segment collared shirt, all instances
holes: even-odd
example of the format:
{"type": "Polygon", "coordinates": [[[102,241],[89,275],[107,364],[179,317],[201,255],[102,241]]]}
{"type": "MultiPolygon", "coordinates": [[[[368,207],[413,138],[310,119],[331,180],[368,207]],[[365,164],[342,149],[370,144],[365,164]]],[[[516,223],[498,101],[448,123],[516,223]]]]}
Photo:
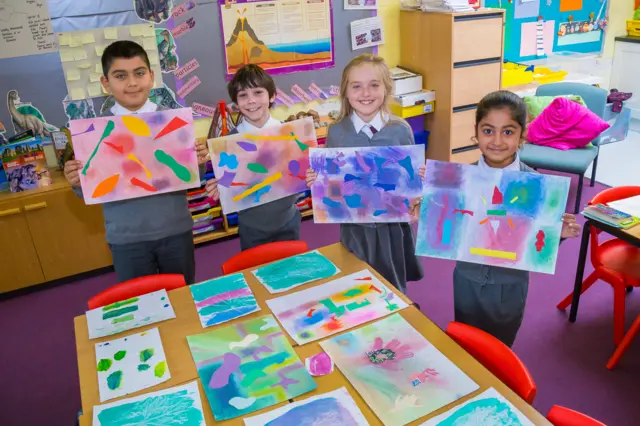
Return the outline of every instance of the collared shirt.
{"type": "Polygon", "coordinates": [[[111,109],[111,113],[115,116],[129,115],[141,113],[156,112],[158,105],[154,103],[148,99],[145,103],[141,108],[136,111],[132,111],[122,106],[116,101],[114,105],[111,109]]]}
{"type": "Polygon", "coordinates": [[[237,127],[238,133],[243,134],[247,133],[252,134],[258,133],[262,129],[270,127],[278,126],[282,124],[281,122],[271,116],[270,116],[266,123],[264,124],[262,128],[252,125],[245,117],[237,127]]]}
{"type": "Polygon", "coordinates": [[[354,111],[350,118],[353,124],[356,133],[360,133],[361,131],[365,134],[370,138],[372,138],[374,133],[379,132],[386,125],[386,121],[381,112],[378,112],[371,121],[367,123],[354,111]],[[376,130],[374,131],[370,128],[372,127],[376,130]]]}
{"type": "MultiPolygon", "coordinates": [[[[521,171],[520,165],[520,161],[518,153],[516,152],[515,158],[513,162],[509,165],[503,168],[502,169],[502,170],[513,171],[521,171]]],[[[491,169],[495,169],[487,164],[484,158],[483,154],[478,161],[478,166],[484,169],[488,168],[491,169]]]]}

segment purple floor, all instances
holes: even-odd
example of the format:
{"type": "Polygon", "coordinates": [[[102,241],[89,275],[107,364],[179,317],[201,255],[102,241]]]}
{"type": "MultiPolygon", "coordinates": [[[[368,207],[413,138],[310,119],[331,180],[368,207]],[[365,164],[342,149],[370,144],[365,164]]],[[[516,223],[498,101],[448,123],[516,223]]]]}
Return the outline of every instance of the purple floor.
{"type": "MultiPolygon", "coordinates": [[[[635,342],[615,371],[608,371],[605,365],[614,349],[612,338],[612,292],[607,284],[599,282],[581,298],[578,321],[572,325],[567,320],[568,313],[558,311],[554,306],[572,290],[579,247],[579,238],[562,243],[556,276],[533,274],[529,290],[527,312],[514,349],[528,367],[539,388],[534,406],[545,415],[553,404],[563,405],[588,414],[611,426],[634,425],[640,416],[637,382],[640,377],[640,342],[635,342]]],[[[29,425],[66,426],[74,424],[80,401],[72,317],[85,313],[87,299],[116,282],[114,273],[105,274],[39,290],[29,294],[0,301],[0,387],[0,411],[3,425],[14,426],[29,425]]],[[[427,279],[409,285],[409,296],[420,305],[423,312],[442,328],[453,319],[452,284],[453,262],[423,258],[427,279]]],[[[196,249],[198,281],[219,275],[221,262],[239,251],[239,240],[232,239],[196,249]]],[[[339,241],[338,226],[318,225],[306,220],[302,227],[302,237],[313,249],[339,241]]],[[[629,295],[627,300],[627,320],[628,326],[640,311],[639,289],[629,295]]],[[[585,187],[583,198],[585,202],[604,187],[597,184],[595,188],[585,187]]],[[[573,191],[568,205],[573,206],[573,191]]]]}

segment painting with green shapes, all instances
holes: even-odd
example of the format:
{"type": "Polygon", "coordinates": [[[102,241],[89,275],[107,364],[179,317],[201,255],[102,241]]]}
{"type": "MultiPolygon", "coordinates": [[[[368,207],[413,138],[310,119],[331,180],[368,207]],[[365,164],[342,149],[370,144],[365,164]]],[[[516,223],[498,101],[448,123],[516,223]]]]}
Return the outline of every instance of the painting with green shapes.
{"type": "Polygon", "coordinates": [[[95,344],[96,360],[96,367],[98,378],[98,388],[101,402],[142,390],[166,381],[171,378],[158,329],[154,328],[143,332],[101,343],[95,344]]]}
{"type": "Polygon", "coordinates": [[[255,411],[281,403],[315,389],[317,386],[272,315],[267,315],[218,328],[208,332],[187,337],[187,341],[213,414],[217,422],[245,415],[255,411]]]}
{"type": "Polygon", "coordinates": [[[185,426],[205,426],[205,422],[200,394],[197,380],[187,384],[120,400],[112,403],[94,406],[93,411],[93,426],[185,426]]]}
{"type": "Polygon", "coordinates": [[[93,339],[115,334],[128,330],[175,318],[175,314],[166,290],[163,289],[158,291],[116,302],[86,312],[89,338],[93,339]]]}

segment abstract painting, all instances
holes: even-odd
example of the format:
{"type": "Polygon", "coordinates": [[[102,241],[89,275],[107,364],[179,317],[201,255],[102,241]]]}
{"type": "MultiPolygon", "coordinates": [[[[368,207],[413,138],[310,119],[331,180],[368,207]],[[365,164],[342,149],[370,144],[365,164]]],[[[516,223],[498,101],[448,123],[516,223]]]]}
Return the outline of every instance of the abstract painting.
{"type": "Polygon", "coordinates": [[[331,338],[319,343],[332,358],[337,366],[386,426],[402,426],[443,407],[478,389],[480,387],[432,345],[399,314],[395,314],[356,330],[331,338]]]}
{"type": "Polygon", "coordinates": [[[168,296],[167,291],[163,289],[158,291],[117,302],[86,312],[87,322],[90,339],[102,337],[119,333],[123,331],[128,330],[174,318],[176,316],[168,296]]]}
{"type": "Polygon", "coordinates": [[[195,303],[202,326],[204,328],[231,320],[260,310],[255,298],[242,273],[235,273],[189,286],[192,295],[195,303]]]}
{"type": "Polygon", "coordinates": [[[308,151],[310,147],[316,147],[317,143],[313,121],[310,117],[259,130],[259,134],[236,134],[208,140],[214,173],[217,178],[223,212],[228,214],[247,209],[307,190],[306,181],[306,171],[309,167],[308,151]]]}
{"type": "Polygon", "coordinates": [[[86,204],[96,204],[123,200],[200,187],[200,181],[197,155],[194,147],[195,140],[191,108],[180,109],[121,116],[91,118],[71,121],[70,128],[75,156],[84,165],[80,172],[80,180],[86,204]]]}
{"type": "Polygon", "coordinates": [[[316,388],[316,384],[289,343],[273,316],[268,315],[231,325],[219,327],[212,331],[186,337],[216,422],[244,415],[279,403],[303,394],[316,388]]]}
{"type": "Polygon", "coordinates": [[[425,160],[425,151],[423,145],[410,145],[408,146],[389,146],[354,148],[326,148],[309,150],[311,166],[319,175],[312,188],[314,219],[316,223],[410,222],[409,210],[412,201],[422,195],[422,181],[417,171],[425,160]]]}
{"type": "Polygon", "coordinates": [[[259,282],[265,286],[270,293],[278,293],[290,290],[301,285],[317,280],[327,278],[338,274],[340,271],[329,259],[317,251],[313,251],[283,259],[259,268],[252,271],[253,275],[257,278],[259,282]]]}
{"type": "Polygon", "coordinates": [[[465,426],[488,425],[523,426],[532,426],[535,424],[530,421],[514,406],[501,395],[494,388],[490,388],[477,396],[457,406],[443,414],[433,418],[422,424],[421,426],[465,426]]]}
{"type": "Polygon", "coordinates": [[[154,328],[144,332],[127,336],[123,338],[101,343],[95,345],[99,393],[101,402],[142,390],[166,381],[171,378],[158,329],[154,328]]]}
{"type": "Polygon", "coordinates": [[[117,401],[108,404],[93,406],[93,426],[157,425],[170,426],[205,426],[203,410],[197,380],[184,385],[178,386],[117,401]]]}
{"type": "Polygon", "coordinates": [[[570,181],[567,177],[513,171],[489,170],[476,166],[428,160],[426,170],[424,196],[421,209],[416,248],[416,255],[435,257],[516,269],[554,274],[562,226],[562,218],[567,200],[570,181]]]}
{"type": "Polygon", "coordinates": [[[311,397],[301,401],[292,403],[260,415],[243,419],[245,426],[369,426],[369,424],[346,389],[342,387],[334,391],[311,397]]]}
{"type": "Polygon", "coordinates": [[[363,270],[308,289],[267,301],[266,303],[283,327],[296,342],[301,345],[338,333],[398,311],[409,306],[379,280],[368,270],[363,270]]]}

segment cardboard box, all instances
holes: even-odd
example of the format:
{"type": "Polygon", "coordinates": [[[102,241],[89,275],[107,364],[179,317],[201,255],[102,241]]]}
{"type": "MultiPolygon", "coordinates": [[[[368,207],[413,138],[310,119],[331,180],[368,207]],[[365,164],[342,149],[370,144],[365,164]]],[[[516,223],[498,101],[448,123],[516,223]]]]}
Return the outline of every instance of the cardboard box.
{"type": "Polygon", "coordinates": [[[393,86],[392,94],[396,96],[419,91],[423,89],[422,82],[422,76],[402,68],[398,67],[390,69],[393,86]]]}
{"type": "Polygon", "coordinates": [[[420,90],[415,92],[414,92],[403,95],[394,95],[392,98],[392,103],[395,103],[404,108],[406,107],[433,102],[435,101],[435,91],[425,90],[420,90]]]}

